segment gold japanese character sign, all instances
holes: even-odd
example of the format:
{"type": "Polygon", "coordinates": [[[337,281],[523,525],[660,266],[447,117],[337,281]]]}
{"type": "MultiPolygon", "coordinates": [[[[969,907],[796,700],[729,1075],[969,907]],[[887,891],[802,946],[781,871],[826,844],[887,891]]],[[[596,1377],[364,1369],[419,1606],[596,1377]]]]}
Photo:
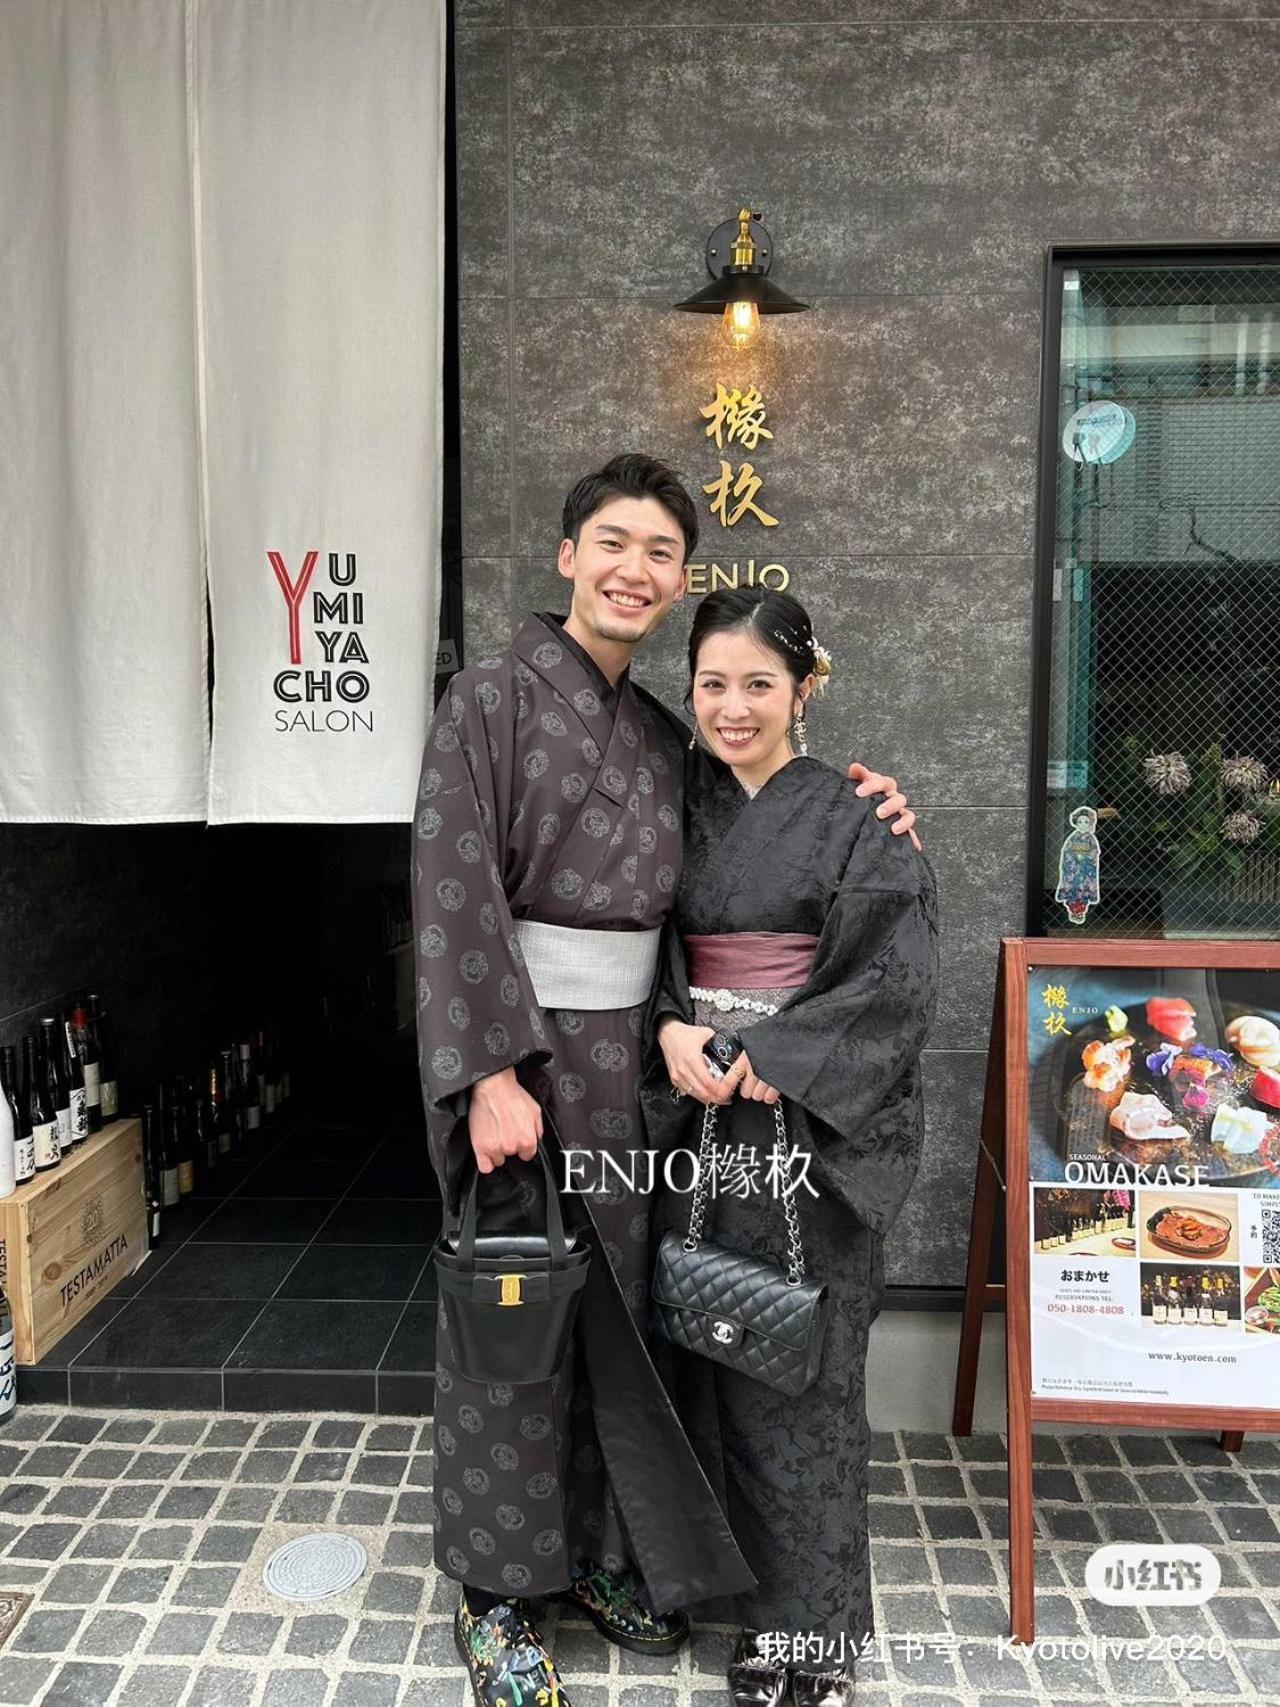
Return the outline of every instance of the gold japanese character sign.
{"type": "MultiPolygon", "coordinates": [[[[728,389],[718,381],[714,398],[698,412],[707,422],[705,436],[714,440],[718,450],[738,443],[743,449],[754,453],[763,439],[772,440],[774,435],[764,424],[765,412],[762,394],[756,387],[728,389]]],[[[710,510],[723,527],[732,528],[748,514],[766,527],[778,526],[778,518],[767,512],[757,500],[764,480],[750,460],[743,460],[736,471],[731,461],[722,456],[719,461],[719,475],[702,488],[710,500],[710,510]]]]}
{"type": "MultiPolygon", "coordinates": [[[[763,497],[765,474],[757,461],[775,435],[767,425],[764,395],[755,385],[729,387],[717,381],[712,399],[699,409],[705,438],[712,441],[719,454],[717,475],[702,486],[711,514],[723,528],[732,529],[748,517],[766,530],[779,526],[779,517],[763,497]]],[[[687,585],[690,593],[704,593],[718,586],[761,585],[786,588],[790,574],[782,564],[766,563],[757,570],[755,558],[747,558],[743,567],[736,561],[726,567],[714,562],[688,565],[687,585]]]]}
{"type": "Polygon", "coordinates": [[[722,458],[720,462],[720,473],[717,479],[702,488],[711,498],[710,508],[722,525],[731,529],[747,514],[751,514],[765,527],[778,526],[778,518],[764,511],[755,501],[763,481],[749,461],[743,462],[735,477],[731,464],[722,458]]]}
{"type": "Polygon", "coordinates": [[[700,415],[708,421],[704,436],[714,439],[718,449],[723,449],[725,441],[741,443],[744,449],[754,452],[762,438],[772,440],[774,433],[763,425],[765,414],[762,395],[756,387],[749,387],[745,393],[737,388],[730,390],[718,381],[715,396],[711,403],[701,408],[700,415]]]}

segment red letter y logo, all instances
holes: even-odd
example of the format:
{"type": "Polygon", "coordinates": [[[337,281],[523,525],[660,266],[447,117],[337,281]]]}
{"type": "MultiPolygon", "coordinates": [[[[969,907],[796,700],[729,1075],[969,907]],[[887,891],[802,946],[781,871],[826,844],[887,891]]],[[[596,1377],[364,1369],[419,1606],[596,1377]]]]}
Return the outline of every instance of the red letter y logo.
{"type": "Polygon", "coordinates": [[[282,554],[276,551],[268,551],[268,557],[288,607],[290,662],[297,667],[301,662],[301,652],[299,618],[300,607],[318,559],[318,552],[313,550],[306,553],[296,586],[291,581],[282,554]]]}

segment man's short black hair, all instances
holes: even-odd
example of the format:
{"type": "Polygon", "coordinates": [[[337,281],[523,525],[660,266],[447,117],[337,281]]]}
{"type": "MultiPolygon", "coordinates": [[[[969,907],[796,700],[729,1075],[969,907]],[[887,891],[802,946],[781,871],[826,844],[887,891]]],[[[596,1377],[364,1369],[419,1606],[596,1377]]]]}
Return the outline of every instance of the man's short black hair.
{"type": "Polygon", "coordinates": [[[698,537],[698,520],[694,503],[677,474],[661,460],[638,453],[624,453],[614,458],[598,471],[582,477],[566,496],[563,514],[563,536],[578,544],[582,524],[606,503],[617,497],[654,498],[678,521],[685,542],[685,561],[689,561],[695,551],[698,537]]]}

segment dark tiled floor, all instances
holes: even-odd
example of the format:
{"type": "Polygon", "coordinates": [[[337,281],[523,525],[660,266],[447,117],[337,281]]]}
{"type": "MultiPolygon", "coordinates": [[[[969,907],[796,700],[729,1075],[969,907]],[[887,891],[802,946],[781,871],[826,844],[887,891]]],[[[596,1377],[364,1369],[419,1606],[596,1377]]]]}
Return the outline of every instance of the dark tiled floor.
{"type": "Polygon", "coordinates": [[[19,1396],[25,1402],[123,1407],[294,1410],[315,1406],[328,1410],[428,1414],[434,1397],[434,1284],[428,1255],[441,1222],[438,1194],[426,1157],[424,1132],[414,1114],[388,1108],[378,1114],[330,1105],[315,1119],[284,1120],[244,1157],[229,1159],[175,1210],[166,1211],[162,1244],[38,1364],[19,1372],[19,1396]]]}

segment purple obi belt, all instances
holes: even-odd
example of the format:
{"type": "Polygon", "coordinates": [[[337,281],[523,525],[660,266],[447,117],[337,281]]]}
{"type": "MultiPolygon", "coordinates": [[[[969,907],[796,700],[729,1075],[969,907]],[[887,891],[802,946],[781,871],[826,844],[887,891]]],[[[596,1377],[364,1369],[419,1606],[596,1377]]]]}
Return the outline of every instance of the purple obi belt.
{"type": "Polygon", "coordinates": [[[808,982],[819,938],[799,933],[744,932],[713,935],[696,935],[683,937],[689,983],[693,987],[738,990],[799,988],[808,982]]]}

